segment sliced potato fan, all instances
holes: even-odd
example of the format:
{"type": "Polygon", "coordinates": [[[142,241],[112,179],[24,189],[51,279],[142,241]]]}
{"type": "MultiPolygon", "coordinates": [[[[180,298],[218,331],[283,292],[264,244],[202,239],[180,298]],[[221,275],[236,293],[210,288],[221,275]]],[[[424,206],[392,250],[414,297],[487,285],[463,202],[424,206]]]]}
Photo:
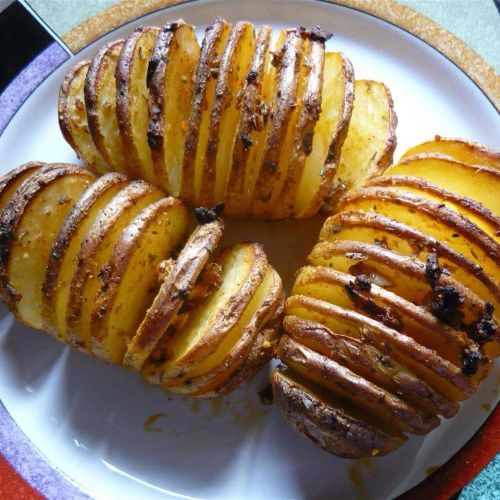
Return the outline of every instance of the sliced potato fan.
{"type": "Polygon", "coordinates": [[[0,214],[0,291],[5,302],[19,320],[31,327],[47,330],[72,347],[104,360],[139,372],[145,364],[144,373],[149,379],[149,366],[164,372],[156,382],[175,381],[171,389],[205,398],[229,392],[251,378],[274,355],[284,302],[281,279],[269,264],[262,248],[254,243],[238,244],[215,256],[215,251],[223,232],[223,224],[217,215],[217,209],[200,208],[195,212],[201,224],[185,243],[185,234],[189,224],[188,211],[179,199],[164,196],[162,192],[141,180],[129,181],[123,174],[109,173],[97,179],[86,169],[70,164],[46,164],[33,162],[22,166],[0,179],[0,199],[5,206],[0,214]],[[178,358],[162,368],[158,362],[158,353],[164,346],[178,358]]]}
{"type": "Polygon", "coordinates": [[[226,214],[231,216],[276,219],[312,216],[340,194],[339,186],[358,187],[364,178],[381,172],[391,161],[394,148],[396,119],[389,90],[382,83],[366,80],[354,83],[353,67],[343,54],[324,51],[331,34],[312,28],[283,29],[272,41],[271,28],[264,26],[256,31],[251,23],[244,21],[231,24],[218,17],[206,30],[200,48],[191,26],[181,20],[169,23],[163,29],[147,26],[138,27],[125,41],[120,40],[103,47],[91,60],[85,86],[85,102],[75,113],[60,108],[59,121],[65,137],[86,163],[101,171],[109,167],[147,181],[190,204],[207,206],[227,201],[226,214]],[[85,142],[85,113],[90,133],[85,142]]]}

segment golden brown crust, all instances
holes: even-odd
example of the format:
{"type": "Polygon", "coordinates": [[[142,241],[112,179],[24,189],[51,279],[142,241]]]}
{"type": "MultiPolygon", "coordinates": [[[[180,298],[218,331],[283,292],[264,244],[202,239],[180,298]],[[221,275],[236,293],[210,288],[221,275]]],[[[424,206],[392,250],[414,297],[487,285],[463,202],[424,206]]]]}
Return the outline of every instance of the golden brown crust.
{"type": "Polygon", "coordinates": [[[38,162],[28,162],[7,173],[0,178],[0,212],[6,206],[18,188],[21,188],[22,184],[26,180],[36,171],[43,167],[46,163],[38,162]]]}
{"type": "Polygon", "coordinates": [[[186,202],[191,204],[195,203],[195,166],[203,105],[206,98],[207,85],[210,78],[213,77],[213,70],[216,66],[217,52],[218,45],[229,25],[224,19],[217,18],[212,24],[208,26],[202,44],[199,62],[196,70],[196,74],[192,98],[192,105],[187,127],[181,187],[181,198],[186,202]]]}
{"type": "Polygon", "coordinates": [[[124,44],[124,40],[116,40],[102,47],[91,60],[87,74],[84,89],[84,94],[88,126],[91,138],[96,148],[104,160],[116,170],[124,172],[124,161],[121,141],[118,135],[118,130],[115,113],[115,82],[114,77],[116,62],[124,44]],[[101,114],[105,108],[110,115],[107,119],[116,126],[115,134],[110,134],[102,120],[105,118],[101,114]],[[105,95],[107,88],[111,91],[109,96],[105,95]]]}
{"type": "Polygon", "coordinates": [[[213,222],[199,226],[191,235],[175,262],[174,267],[163,283],[155,299],[130,344],[124,358],[124,365],[135,370],[139,370],[156,346],[161,337],[165,334],[171,322],[183,304],[185,299],[195,284],[198,277],[216,248],[222,236],[223,222],[219,219],[213,222]]]}
{"type": "Polygon", "coordinates": [[[278,345],[278,356],[289,366],[327,390],[332,391],[334,395],[344,399],[366,412],[368,415],[372,414],[401,431],[422,435],[426,434],[439,425],[439,418],[434,415],[428,414],[411,407],[399,398],[333,360],[316,352],[293,339],[287,335],[283,335],[278,345]]]}
{"type": "Polygon", "coordinates": [[[316,445],[335,455],[346,458],[359,458],[385,455],[401,446],[406,440],[403,434],[399,433],[390,434],[373,425],[339,405],[335,405],[320,398],[314,392],[285,374],[277,367],[273,372],[272,377],[273,392],[275,401],[285,418],[294,430],[316,445]]]}
{"type": "Polygon", "coordinates": [[[241,107],[242,111],[234,145],[232,164],[229,176],[225,202],[226,206],[225,210],[228,215],[235,216],[246,216],[250,210],[249,204],[250,198],[245,192],[246,178],[249,174],[248,164],[251,148],[248,142],[249,138],[253,145],[255,132],[259,130],[264,126],[262,92],[262,82],[264,77],[266,57],[269,47],[272,30],[270,26],[262,26],[258,33],[255,44],[255,50],[249,73],[242,89],[243,97],[241,107]]]}
{"type": "Polygon", "coordinates": [[[359,340],[335,333],[320,323],[304,320],[295,316],[286,316],[284,322],[284,329],[291,337],[310,349],[331,359],[382,388],[397,396],[407,403],[427,413],[434,414],[440,414],[448,418],[453,417],[457,412],[460,406],[455,402],[451,402],[423,381],[411,371],[395,361],[391,356],[382,353],[374,347],[359,340]]]}
{"type": "MultiPolygon", "coordinates": [[[[295,295],[288,299],[285,306],[286,314],[301,316],[296,312],[302,308],[310,312],[333,318],[346,325],[355,326],[360,332],[353,332],[352,335],[361,337],[364,342],[370,343],[386,354],[393,356],[399,363],[414,369],[418,366],[432,372],[444,381],[455,388],[460,399],[464,399],[474,393],[474,388],[466,377],[461,373],[460,369],[440,356],[435,352],[417,343],[410,337],[385,326],[381,323],[351,310],[345,309],[323,301],[300,295],[295,295]],[[414,363],[409,364],[410,360],[414,363]]],[[[440,392],[441,387],[436,387],[433,380],[427,379],[427,383],[440,392]]],[[[421,377],[423,372],[417,372],[421,377]]]]}
{"type": "Polygon", "coordinates": [[[297,76],[300,70],[301,53],[304,41],[296,30],[291,30],[286,34],[283,46],[275,56],[278,60],[277,80],[276,93],[272,107],[270,117],[271,122],[269,128],[261,166],[255,187],[252,210],[254,215],[258,217],[268,206],[273,194],[275,183],[278,178],[281,152],[287,133],[288,127],[296,106],[298,83],[297,76]]]}
{"type": "Polygon", "coordinates": [[[54,323],[54,306],[53,301],[63,260],[71,239],[74,235],[82,221],[88,214],[88,212],[97,199],[110,189],[114,188],[118,185],[124,185],[126,179],[123,175],[115,173],[109,173],[99,178],[93,183],[76,203],[66,219],[52,248],[47,265],[45,281],[42,288],[42,312],[46,325],[46,330],[51,330],[54,323]]]}

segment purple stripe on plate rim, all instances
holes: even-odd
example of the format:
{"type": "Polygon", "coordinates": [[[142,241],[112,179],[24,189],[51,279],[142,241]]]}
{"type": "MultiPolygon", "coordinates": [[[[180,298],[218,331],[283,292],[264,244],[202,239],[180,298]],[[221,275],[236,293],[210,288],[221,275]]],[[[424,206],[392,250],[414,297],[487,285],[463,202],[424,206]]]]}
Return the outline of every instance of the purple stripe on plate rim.
{"type": "Polygon", "coordinates": [[[53,42],[26,66],[11,82],[0,96],[0,134],[4,131],[11,119],[35,89],[54,71],[65,61],[69,58],[68,54],[57,42],[53,42]]]}

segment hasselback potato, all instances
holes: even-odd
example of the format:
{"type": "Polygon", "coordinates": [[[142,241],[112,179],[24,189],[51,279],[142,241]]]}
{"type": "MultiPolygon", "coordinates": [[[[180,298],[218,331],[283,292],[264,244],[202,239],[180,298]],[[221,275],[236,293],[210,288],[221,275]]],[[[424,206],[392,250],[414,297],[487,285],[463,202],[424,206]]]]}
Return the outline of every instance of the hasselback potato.
{"type": "Polygon", "coordinates": [[[362,188],[343,196],[337,206],[338,212],[326,220],[317,243],[308,257],[310,265],[300,270],[290,297],[285,304],[284,334],[278,346],[278,354],[284,364],[273,371],[272,378],[275,398],[287,421],[310,441],[339,456],[354,458],[387,454],[405,442],[407,433],[424,434],[439,424],[439,416],[450,418],[459,410],[458,404],[472,395],[500,352],[500,337],[497,324],[500,301],[500,216],[500,153],[470,142],[439,137],[413,148],[380,175],[366,179],[362,188]]]}
{"type": "Polygon", "coordinates": [[[249,22],[229,23],[218,17],[207,29],[200,47],[191,26],[180,19],[161,28],[141,26],[125,40],[117,40],[101,48],[91,60],[78,63],[67,75],[62,84],[59,99],[59,123],[64,136],[83,161],[97,172],[117,171],[146,181],[193,206],[208,206],[225,201],[225,214],[230,216],[275,219],[312,216],[322,207],[331,207],[345,191],[359,187],[365,178],[378,174],[391,162],[396,143],[395,130],[397,121],[390,92],[384,84],[368,80],[355,81],[351,63],[342,53],[325,52],[325,44],[331,35],[318,29],[295,28],[281,31],[273,43],[271,27],[263,26],[257,29],[249,22]]]}
{"type": "Polygon", "coordinates": [[[199,223],[185,242],[185,235],[189,227],[189,213],[182,203],[143,181],[130,181],[121,173],[108,173],[97,179],[90,171],[76,165],[29,163],[7,174],[0,181],[0,287],[2,298],[19,321],[33,328],[46,330],[73,348],[102,359],[142,373],[146,379],[175,391],[205,397],[226,393],[250,378],[273,356],[283,304],[282,280],[269,264],[261,246],[255,243],[236,244],[219,253],[215,252],[223,231],[223,223],[219,216],[220,207],[195,210],[199,223]]]}

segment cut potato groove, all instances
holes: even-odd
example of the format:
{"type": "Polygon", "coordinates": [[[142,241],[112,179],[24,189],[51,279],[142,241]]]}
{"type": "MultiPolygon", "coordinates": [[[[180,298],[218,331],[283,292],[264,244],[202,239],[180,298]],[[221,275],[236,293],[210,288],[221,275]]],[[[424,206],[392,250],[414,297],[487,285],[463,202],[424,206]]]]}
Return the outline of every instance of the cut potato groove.
{"type": "Polygon", "coordinates": [[[301,77],[303,81],[299,86],[298,103],[296,111],[297,117],[292,133],[292,141],[288,158],[288,167],[280,188],[279,196],[274,203],[274,218],[287,218],[295,215],[295,202],[300,181],[303,175],[307,158],[311,154],[315,127],[319,119],[322,107],[322,95],[326,37],[318,39],[315,38],[315,30],[310,33],[304,32],[306,38],[301,63],[301,77]]]}
{"type": "Polygon", "coordinates": [[[163,198],[148,206],[124,229],[119,239],[114,246],[112,254],[105,268],[106,276],[102,277],[100,289],[96,297],[90,323],[91,341],[91,351],[97,357],[109,362],[121,364],[128,345],[158,290],[158,266],[163,260],[168,259],[183,237],[188,221],[187,211],[178,199],[163,198]]]}
{"type": "Polygon", "coordinates": [[[242,96],[240,121],[236,132],[232,160],[232,164],[227,185],[225,203],[225,213],[232,216],[243,217],[250,212],[251,199],[248,180],[251,176],[253,166],[255,162],[250,161],[253,151],[259,149],[263,152],[263,144],[265,140],[265,123],[268,118],[264,95],[264,80],[266,76],[266,60],[269,64],[270,55],[269,50],[271,31],[270,26],[263,26],[259,31],[256,38],[254,54],[249,71],[241,91],[242,96]]]}
{"type": "Polygon", "coordinates": [[[186,322],[170,336],[164,336],[143,371],[144,376],[150,381],[166,385],[175,385],[176,381],[181,380],[184,374],[207,356],[215,352],[220,343],[226,338],[241,316],[263,278],[267,267],[267,258],[261,247],[254,243],[238,244],[225,250],[215,261],[221,268],[220,287],[197,305],[193,311],[189,311],[186,322]]]}
{"type": "Polygon", "coordinates": [[[500,201],[498,194],[500,187],[500,171],[494,167],[473,165],[469,165],[438,155],[421,154],[406,158],[399,163],[391,166],[385,170],[384,175],[410,175],[419,177],[444,189],[451,191],[457,195],[471,198],[482,204],[496,216],[500,216],[500,201]]]}
{"type": "Polygon", "coordinates": [[[402,255],[416,258],[424,263],[430,254],[435,254],[441,267],[448,270],[451,276],[466,286],[483,300],[492,302],[496,311],[500,311],[500,287],[498,282],[492,277],[485,273],[479,265],[454,250],[447,245],[423,232],[385,216],[372,212],[351,211],[339,213],[329,218],[325,223],[320,234],[320,240],[326,241],[345,240],[352,240],[377,245],[402,255]]]}
{"type": "Polygon", "coordinates": [[[463,313],[463,321],[467,324],[471,324],[479,319],[485,310],[485,302],[460,283],[443,273],[433,282],[427,272],[424,264],[409,257],[402,256],[378,246],[354,241],[338,241],[332,242],[323,242],[316,245],[308,258],[310,264],[331,267],[339,271],[357,276],[362,274],[367,276],[371,282],[388,289],[394,293],[417,305],[429,307],[433,298],[432,290],[447,287],[460,296],[462,303],[454,310],[442,311],[450,323],[460,323],[463,313]]]}
{"type": "Polygon", "coordinates": [[[435,154],[447,156],[459,162],[471,165],[480,165],[492,167],[500,169],[500,151],[489,149],[478,143],[461,139],[451,138],[444,138],[437,135],[434,140],[428,141],[408,149],[401,158],[400,160],[413,156],[424,154],[435,154]]]}
{"type": "Polygon", "coordinates": [[[136,215],[147,206],[162,197],[162,193],[141,181],[131,183],[117,194],[98,216],[82,243],[78,255],[69,293],[66,314],[66,333],[67,341],[72,347],[86,351],[90,348],[90,317],[100,284],[105,275],[105,267],[109,260],[114,245],[125,228],[136,215]]]}
{"type": "Polygon", "coordinates": [[[181,186],[181,197],[186,203],[195,204],[199,200],[203,167],[208,140],[210,116],[215,96],[215,90],[220,60],[232,26],[222,19],[217,18],[207,29],[203,40],[195,78],[184,149],[183,166],[181,186]]]}
{"type": "Polygon", "coordinates": [[[497,276],[500,259],[500,245],[490,238],[487,234],[466,218],[447,208],[442,205],[396,188],[387,188],[367,187],[359,190],[354,194],[346,196],[339,202],[339,210],[348,211],[360,210],[371,211],[393,218],[418,230],[422,231],[439,240],[474,262],[480,263],[485,272],[493,277],[497,276]]]}
{"type": "Polygon", "coordinates": [[[116,113],[129,173],[132,177],[141,178],[156,185],[156,178],[147,138],[148,122],[148,99],[147,78],[148,64],[160,28],[140,26],[125,41],[116,65],[116,113]]]}
{"type": "Polygon", "coordinates": [[[314,351],[331,359],[360,376],[397,396],[410,405],[426,413],[433,414],[440,414],[448,418],[454,416],[460,407],[457,403],[449,401],[423,381],[410,370],[396,361],[390,356],[359,340],[336,334],[321,324],[291,316],[286,316],[284,323],[284,329],[292,338],[314,351]]]}
{"type": "MultiPolygon", "coordinates": [[[[269,265],[262,281],[258,286],[253,296],[238,320],[214,351],[192,367],[173,385],[167,384],[170,390],[176,392],[199,395],[205,397],[212,397],[214,392],[221,394],[220,386],[227,385],[226,383],[240,366],[247,360],[248,354],[256,343],[256,339],[259,333],[275,314],[282,301],[282,281],[274,270],[269,265]]],[[[260,354],[261,364],[267,362],[271,358],[276,342],[276,337],[273,343],[269,342],[262,349],[260,354]]]]}
{"type": "Polygon", "coordinates": [[[109,173],[96,180],[83,194],[66,218],[50,252],[46,269],[45,279],[42,289],[42,313],[46,329],[59,337],[64,342],[66,338],[66,330],[65,325],[67,300],[72,277],[81,243],[90,229],[94,221],[101,211],[118,191],[124,187],[126,179],[122,174],[109,173]]]}
{"type": "Polygon", "coordinates": [[[416,434],[426,434],[439,425],[439,419],[434,415],[428,414],[413,408],[397,397],[331,359],[312,350],[285,334],[280,341],[278,351],[279,356],[292,369],[330,392],[335,396],[347,400],[359,409],[373,415],[390,426],[404,432],[410,432],[416,434]]]}
{"type": "Polygon", "coordinates": [[[365,183],[365,186],[384,187],[396,187],[408,192],[416,194],[437,202],[441,205],[462,215],[478,226],[481,229],[490,237],[498,243],[500,243],[500,217],[495,215],[480,203],[473,199],[461,196],[447,190],[441,188],[418,177],[411,176],[389,175],[372,178],[365,183]]]}
{"type": "Polygon", "coordinates": [[[322,109],[314,131],[311,153],[306,157],[304,169],[298,188],[295,204],[295,212],[297,217],[306,217],[314,215],[320,208],[324,200],[328,196],[339,160],[342,147],[347,134],[352,112],[354,97],[354,72],[350,62],[342,53],[327,53],[325,57],[321,100],[322,104],[322,109]]]}
{"type": "Polygon", "coordinates": [[[125,157],[116,114],[116,94],[115,71],[118,58],[123,46],[123,40],[117,40],[106,45],[99,50],[92,60],[85,80],[84,91],[85,103],[87,111],[88,128],[93,142],[102,157],[117,172],[127,172],[125,157]]]}
{"type": "Polygon", "coordinates": [[[296,373],[289,370],[284,371],[276,367],[272,374],[272,381],[274,397],[277,405],[290,425],[300,434],[313,443],[340,457],[349,458],[359,458],[385,455],[396,449],[406,442],[406,438],[403,434],[367,415],[366,412],[357,410],[347,403],[336,398],[331,394],[305,380],[296,373]]]}
{"type": "Polygon", "coordinates": [[[234,130],[237,128],[241,111],[240,94],[243,82],[247,76],[253,53],[255,49],[255,41],[253,29],[253,25],[247,22],[239,22],[232,29],[220,61],[213,103],[210,118],[207,147],[202,172],[199,202],[206,206],[210,206],[217,202],[223,201],[227,182],[229,168],[231,161],[235,139],[234,130]]]}
{"type": "Polygon", "coordinates": [[[357,80],[354,84],[354,103],[348,131],[342,147],[339,163],[335,173],[331,195],[331,202],[335,203],[337,199],[347,191],[355,190],[361,186],[365,179],[381,174],[391,162],[396,145],[396,137],[395,132],[397,121],[392,98],[389,90],[383,83],[367,80],[357,80]]]}
{"type": "Polygon", "coordinates": [[[297,30],[286,32],[283,46],[274,55],[272,64],[277,65],[275,94],[272,103],[267,135],[259,175],[256,181],[252,209],[255,217],[261,216],[267,213],[272,217],[269,211],[277,193],[277,184],[286,172],[287,152],[293,133],[293,125],[297,117],[297,104],[299,84],[303,84],[303,80],[300,76],[301,60],[304,41],[297,30]]]}
{"type": "Polygon", "coordinates": [[[147,134],[152,156],[157,185],[174,196],[179,196],[181,183],[186,127],[189,116],[193,87],[192,82],[199,56],[200,48],[194,32],[193,27],[180,20],[164,26],[159,33],[149,62],[148,73],[149,96],[148,101],[149,122],[147,134]]]}
{"type": "Polygon", "coordinates": [[[15,193],[0,216],[0,284],[3,298],[11,311],[19,320],[33,328],[40,329],[44,327],[41,308],[42,296],[42,285],[44,281],[46,264],[54,241],[67,215],[82,193],[95,178],[88,170],[72,165],[59,164],[42,167],[30,176],[15,193]]]}
{"type": "Polygon", "coordinates": [[[84,90],[85,84],[90,65],[90,61],[81,61],[67,73],[61,85],[58,100],[58,120],[60,129],[62,134],[65,139],[89,168],[99,173],[103,173],[109,170],[109,166],[96,148],[90,136],[90,132],[88,122],[88,108],[86,108],[84,90]]]}
{"type": "Polygon", "coordinates": [[[139,371],[147,359],[155,348],[158,342],[167,332],[168,328],[194,286],[198,278],[218,244],[222,235],[223,225],[222,220],[217,220],[198,227],[191,235],[175,261],[173,268],[162,284],[151,306],[146,313],[135,335],[128,346],[124,359],[124,366],[139,371]]]}
{"type": "Polygon", "coordinates": [[[434,389],[452,401],[459,401],[467,398],[474,392],[475,386],[466,376],[461,373],[460,369],[440,356],[434,351],[420,345],[410,337],[385,326],[377,321],[373,320],[354,311],[345,309],[323,301],[299,295],[288,298],[286,305],[286,314],[322,324],[332,331],[339,335],[345,335],[370,344],[411,370],[434,389]]]}

